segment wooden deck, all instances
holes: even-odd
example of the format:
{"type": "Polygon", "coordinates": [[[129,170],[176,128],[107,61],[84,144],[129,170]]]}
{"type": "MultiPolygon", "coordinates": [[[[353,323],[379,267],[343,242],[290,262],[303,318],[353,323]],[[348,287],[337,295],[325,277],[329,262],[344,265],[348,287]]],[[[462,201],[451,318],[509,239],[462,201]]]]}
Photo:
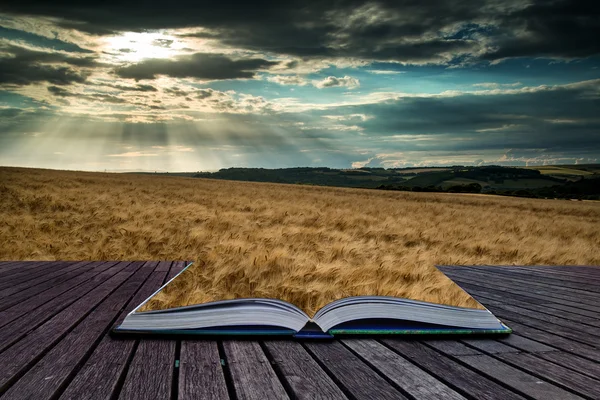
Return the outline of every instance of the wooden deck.
{"type": "Polygon", "coordinates": [[[600,399],[600,267],[439,267],[511,327],[515,333],[503,339],[417,340],[395,339],[357,339],[326,342],[267,341],[139,340],[118,340],[108,336],[109,329],[129,311],[185,266],[185,262],[1,262],[0,267],[0,394],[2,399],[261,399],[511,399],[600,399]]]}

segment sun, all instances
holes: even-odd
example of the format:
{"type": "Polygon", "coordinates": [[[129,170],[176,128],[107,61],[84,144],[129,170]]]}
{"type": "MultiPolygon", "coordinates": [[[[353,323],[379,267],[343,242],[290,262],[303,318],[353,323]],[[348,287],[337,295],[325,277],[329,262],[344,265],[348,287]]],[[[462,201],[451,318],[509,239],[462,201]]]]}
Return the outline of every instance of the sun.
{"type": "Polygon", "coordinates": [[[109,37],[105,39],[104,48],[105,54],[109,55],[114,61],[131,62],[138,62],[145,59],[154,58],[171,58],[177,55],[184,46],[176,37],[171,35],[160,32],[126,32],[119,35],[109,37]]]}

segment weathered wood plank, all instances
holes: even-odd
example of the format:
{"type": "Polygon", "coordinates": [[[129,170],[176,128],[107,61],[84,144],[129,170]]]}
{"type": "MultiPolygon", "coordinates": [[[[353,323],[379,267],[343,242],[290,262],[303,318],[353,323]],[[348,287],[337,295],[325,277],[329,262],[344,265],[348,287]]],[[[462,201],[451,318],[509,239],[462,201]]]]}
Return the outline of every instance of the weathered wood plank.
{"type": "MultiPolygon", "coordinates": [[[[524,394],[536,399],[553,399],[558,400],[579,398],[563,390],[548,382],[542,381],[529,373],[522,371],[476,350],[474,354],[472,349],[464,344],[454,340],[449,340],[444,342],[437,341],[425,342],[428,346],[432,347],[446,355],[452,356],[480,372],[524,394]]],[[[500,358],[504,355],[511,356],[516,353],[501,353],[500,358]]]]}
{"type": "Polygon", "coordinates": [[[279,369],[281,375],[291,389],[295,398],[308,400],[315,399],[348,399],[343,393],[302,346],[300,343],[287,340],[265,341],[264,344],[271,357],[275,368],[279,369]]]}
{"type": "Polygon", "coordinates": [[[30,269],[35,269],[43,265],[49,264],[52,261],[14,261],[0,270],[0,281],[2,281],[6,278],[13,275],[13,273],[23,271],[30,269]]]}
{"type": "Polygon", "coordinates": [[[173,340],[145,339],[140,342],[130,366],[122,389],[119,395],[119,399],[127,400],[146,399],[169,399],[171,395],[171,390],[175,365],[175,354],[176,342],[173,340]]]}
{"type": "MultiPolygon", "coordinates": [[[[159,272],[163,271],[165,272],[169,272],[171,268],[172,261],[159,261],[157,268],[158,273],[159,272]]],[[[168,281],[171,278],[167,278],[168,281]]]]}
{"type": "Polygon", "coordinates": [[[462,339],[461,342],[475,348],[481,352],[484,352],[490,354],[507,353],[511,353],[520,352],[520,350],[514,347],[509,346],[500,342],[496,340],[490,339],[462,339]]]}
{"type": "MultiPolygon", "coordinates": [[[[502,308],[494,306],[487,306],[495,315],[501,319],[508,319],[536,328],[547,331],[555,335],[564,337],[573,341],[585,343],[594,346],[600,341],[600,337],[587,332],[591,327],[584,325],[585,330],[579,330],[562,325],[559,325],[555,322],[549,322],[553,319],[544,317],[544,314],[524,315],[526,313],[519,313],[508,311],[502,308]]],[[[578,323],[571,322],[574,326],[578,323]]]]}
{"type": "MultiPolygon", "coordinates": [[[[506,362],[524,369],[544,379],[564,386],[576,392],[582,396],[587,396],[596,399],[600,398],[600,381],[553,363],[528,354],[520,353],[522,354],[502,354],[498,357],[506,362]]],[[[564,399],[568,398],[563,392],[560,398],[564,399]]]]}
{"type": "Polygon", "coordinates": [[[440,351],[448,355],[452,356],[473,355],[478,355],[482,353],[479,350],[472,348],[460,343],[455,339],[434,340],[426,339],[421,342],[440,351]]]}
{"type": "Polygon", "coordinates": [[[184,269],[186,265],[184,261],[175,261],[177,262],[173,262],[169,271],[169,273],[167,277],[167,281],[173,278],[174,277],[184,269]]]}
{"type": "Polygon", "coordinates": [[[230,371],[235,391],[236,398],[242,400],[269,400],[288,399],[289,397],[281,383],[276,375],[258,342],[227,340],[222,342],[226,357],[226,364],[230,371]]]}
{"type": "Polygon", "coordinates": [[[345,347],[339,342],[335,341],[330,343],[306,343],[305,346],[319,361],[334,378],[336,382],[340,386],[355,399],[407,399],[404,395],[345,347]]]}
{"type": "Polygon", "coordinates": [[[179,371],[178,400],[211,399],[229,399],[226,383],[217,344],[215,341],[199,341],[183,340],[181,344],[179,371]]]}
{"type": "Polygon", "coordinates": [[[0,372],[0,392],[5,391],[8,387],[19,375],[23,373],[42,355],[59,341],[63,335],[69,331],[107,296],[126,280],[130,275],[134,273],[138,266],[126,262],[127,266],[122,271],[98,286],[86,295],[84,299],[74,303],[31,332],[26,336],[0,354],[0,365],[4,365],[0,372]]]}
{"type": "Polygon", "coordinates": [[[415,399],[464,399],[464,397],[446,385],[423,370],[396,353],[374,340],[356,339],[342,341],[349,347],[374,368],[384,375],[405,392],[415,399]]]}
{"type": "Polygon", "coordinates": [[[508,284],[504,285],[497,282],[487,282],[484,284],[479,281],[471,279],[466,279],[461,276],[451,275],[450,278],[461,287],[466,290],[476,298],[476,291],[485,291],[489,292],[496,291],[501,291],[515,296],[528,297],[535,303],[539,304],[546,303],[552,303],[563,304],[590,311],[600,312],[600,305],[591,304],[587,301],[578,299],[574,296],[555,295],[553,296],[547,293],[533,289],[528,290],[516,288],[508,284]]]}
{"type": "Polygon", "coordinates": [[[552,352],[536,354],[539,357],[552,362],[597,379],[600,375],[600,363],[590,361],[576,355],[561,351],[556,352],[552,352]]]}
{"type": "Polygon", "coordinates": [[[4,276],[0,276],[0,289],[4,289],[10,287],[16,283],[23,283],[36,278],[43,274],[59,269],[68,265],[68,263],[61,263],[57,264],[52,262],[41,263],[36,269],[28,269],[20,271],[7,271],[0,273],[0,275],[6,275],[4,276]]]}
{"type": "MultiPolygon", "coordinates": [[[[459,360],[480,372],[510,387],[535,399],[544,400],[573,400],[582,398],[546,381],[541,380],[537,377],[513,367],[489,356],[483,355],[457,356],[459,360]]],[[[501,356],[519,356],[525,354],[505,353],[501,356]]]]}
{"type": "Polygon", "coordinates": [[[573,293],[585,298],[595,298],[598,294],[598,288],[593,285],[588,285],[580,283],[565,282],[561,279],[548,278],[544,275],[538,275],[530,273],[520,273],[516,271],[502,271],[498,268],[484,270],[476,267],[467,269],[463,272],[473,277],[477,276],[492,280],[500,280],[505,283],[521,285],[525,285],[529,287],[536,287],[564,293],[573,293]]]}
{"type": "MultiPolygon", "coordinates": [[[[174,340],[163,340],[153,339],[140,341],[130,366],[119,398],[124,399],[140,399],[145,398],[136,392],[137,388],[142,387],[146,388],[144,393],[156,393],[157,398],[168,398],[172,390],[178,388],[173,388],[173,378],[175,373],[176,351],[177,342],[174,340]],[[158,365],[150,369],[146,368],[148,363],[153,363],[158,365]]],[[[166,280],[167,282],[170,278],[179,267],[179,263],[168,261],[160,261],[156,267],[156,272],[167,272],[166,280]]]]}
{"type": "MultiPolygon", "coordinates": [[[[520,335],[564,351],[569,352],[594,361],[600,362],[600,349],[590,345],[578,342],[559,336],[553,334],[553,333],[534,328],[511,320],[507,320],[512,329],[520,335]]],[[[508,338],[500,340],[506,343],[515,334],[511,334],[508,338]]]]}
{"type": "Polygon", "coordinates": [[[521,268],[508,270],[505,270],[501,268],[476,268],[473,270],[483,271],[489,274],[494,274],[513,279],[529,281],[535,282],[541,284],[547,284],[551,286],[557,286],[574,289],[576,291],[580,291],[596,293],[600,293],[600,288],[592,283],[596,280],[589,276],[586,280],[580,277],[576,277],[571,274],[558,274],[550,272],[535,270],[529,270],[521,268]]]}
{"type": "Polygon", "coordinates": [[[60,284],[84,272],[84,267],[91,263],[86,261],[81,263],[73,264],[60,270],[49,273],[39,279],[35,279],[22,284],[16,284],[9,288],[0,291],[0,310],[4,310],[27,299],[38,295],[49,289],[51,289],[60,284]]]}
{"type": "Polygon", "coordinates": [[[139,267],[129,278],[104,300],[37,363],[10,388],[4,395],[4,399],[30,399],[34,397],[38,400],[54,398],[62,387],[68,382],[70,375],[76,373],[88,354],[92,352],[96,344],[109,328],[112,322],[152,272],[152,268],[141,268],[144,262],[134,262],[139,267]]]}
{"type": "Polygon", "coordinates": [[[99,263],[98,270],[93,272],[96,276],[80,276],[74,279],[81,278],[87,280],[80,285],[72,280],[56,288],[57,292],[64,292],[53,298],[54,293],[47,292],[14,306],[7,310],[2,312],[2,327],[0,331],[0,351],[13,344],[28,332],[38,327],[70,305],[74,303],[108,279],[112,278],[125,267],[126,263],[99,263]],[[76,286],[69,290],[69,284],[76,286]]]}
{"type": "Polygon", "coordinates": [[[26,282],[16,282],[11,286],[7,288],[0,290],[0,300],[8,296],[22,291],[25,289],[30,288],[53,279],[57,279],[66,274],[91,263],[90,261],[83,261],[78,263],[69,263],[70,265],[63,269],[59,269],[43,274],[38,274],[35,279],[30,280],[26,282]]]}
{"type": "MultiPolygon", "coordinates": [[[[558,349],[520,335],[515,332],[507,337],[498,339],[499,342],[509,345],[520,350],[526,351],[532,353],[557,351],[558,349]]],[[[517,326],[512,328],[521,331],[517,326]]]]}
{"type": "Polygon", "coordinates": [[[464,395],[478,399],[523,399],[524,397],[506,388],[470,369],[426,346],[419,342],[390,339],[382,341],[403,356],[411,361],[464,395]]]}
{"type": "MultiPolygon", "coordinates": [[[[120,338],[116,339],[107,334],[102,339],[100,343],[61,396],[60,399],[85,400],[113,399],[116,393],[118,383],[124,375],[129,359],[133,354],[134,347],[139,340],[120,338]]],[[[150,276],[117,318],[113,326],[119,324],[127,314],[144,300],[163,284],[166,276],[166,271],[153,271],[150,276]]],[[[149,262],[146,266],[156,266],[158,262],[149,262]]]]}
{"type": "Polygon", "coordinates": [[[478,285],[490,289],[501,290],[512,293],[519,294],[523,294],[535,298],[541,298],[547,301],[572,305],[591,310],[600,311],[600,307],[597,304],[597,297],[589,293],[583,294],[571,292],[567,289],[556,287],[546,287],[529,282],[510,281],[501,279],[493,278],[484,274],[477,275],[473,272],[469,271],[464,273],[461,271],[460,275],[450,274],[448,276],[462,286],[461,282],[473,285],[478,285]]]}
{"type": "Polygon", "coordinates": [[[30,268],[35,265],[31,264],[37,263],[41,263],[39,262],[25,261],[2,261],[2,265],[0,267],[0,272],[4,273],[6,271],[16,270],[21,269],[30,268]]]}

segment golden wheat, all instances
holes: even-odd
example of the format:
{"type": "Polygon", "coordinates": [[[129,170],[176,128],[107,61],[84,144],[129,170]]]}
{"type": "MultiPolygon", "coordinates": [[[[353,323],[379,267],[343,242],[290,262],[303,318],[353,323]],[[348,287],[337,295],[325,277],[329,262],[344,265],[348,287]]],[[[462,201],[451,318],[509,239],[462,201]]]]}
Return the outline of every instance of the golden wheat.
{"type": "Polygon", "coordinates": [[[437,264],[600,264],[600,203],[526,199],[471,195],[415,193],[210,180],[149,175],[106,174],[13,168],[0,168],[0,260],[130,260],[141,259],[194,260],[195,264],[147,306],[154,309],[190,304],[225,298],[252,297],[277,297],[298,305],[310,313],[336,298],[365,293],[399,296],[456,305],[475,307],[476,303],[433,267],[437,264]]]}

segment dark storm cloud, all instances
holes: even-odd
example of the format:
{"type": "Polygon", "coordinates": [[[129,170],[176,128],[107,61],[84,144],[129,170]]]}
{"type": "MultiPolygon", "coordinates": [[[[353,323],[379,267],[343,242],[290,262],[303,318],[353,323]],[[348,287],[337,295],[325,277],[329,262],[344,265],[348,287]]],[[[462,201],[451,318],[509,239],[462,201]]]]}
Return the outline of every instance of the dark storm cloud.
{"type": "Polygon", "coordinates": [[[209,80],[238,79],[241,78],[253,78],[257,70],[270,67],[279,63],[258,58],[235,60],[223,55],[203,53],[197,53],[192,55],[179,57],[175,59],[150,59],[134,64],[125,67],[119,68],[115,71],[118,76],[137,80],[150,79],[155,79],[157,75],[164,75],[179,78],[195,78],[209,80]]]}
{"type": "Polygon", "coordinates": [[[447,60],[454,55],[473,54],[487,46],[486,59],[526,56],[583,57],[599,53],[600,6],[598,2],[578,0],[545,1],[539,0],[528,4],[515,0],[496,1],[492,0],[435,0],[424,2],[408,0],[318,0],[306,1],[294,0],[287,2],[268,0],[253,2],[227,0],[200,2],[189,0],[177,0],[169,2],[118,1],[76,3],[71,1],[24,0],[0,6],[0,11],[58,17],[62,26],[100,35],[118,31],[141,31],[146,29],[204,27],[203,31],[186,35],[220,40],[224,44],[248,49],[308,57],[360,57],[368,59],[406,61],[447,60]]]}
{"type": "Polygon", "coordinates": [[[522,57],[541,56],[575,58],[584,57],[600,53],[600,2],[583,0],[538,1],[525,8],[501,17],[500,29],[506,34],[495,40],[497,49],[484,55],[486,59],[497,59],[511,57],[522,57]]]}
{"type": "MultiPolygon", "coordinates": [[[[349,125],[359,125],[371,138],[387,140],[398,135],[426,135],[437,137],[427,142],[411,141],[405,147],[450,149],[515,148],[537,148],[573,150],[591,148],[600,148],[600,119],[597,114],[600,107],[600,79],[571,85],[507,92],[503,94],[466,94],[452,97],[404,98],[394,101],[369,105],[336,108],[336,114],[343,116],[360,113],[373,117],[364,121],[350,121],[349,125]]],[[[332,114],[330,110],[319,114],[332,114]]]]}
{"type": "Polygon", "coordinates": [[[7,84],[21,86],[39,82],[46,82],[57,85],[67,85],[73,83],[81,83],[86,80],[88,73],[77,69],[62,65],[57,66],[53,64],[67,64],[74,67],[82,67],[86,68],[95,67],[101,65],[92,57],[74,57],[60,53],[36,51],[12,45],[9,45],[0,47],[0,52],[3,53],[0,57],[0,84],[7,84]]]}

